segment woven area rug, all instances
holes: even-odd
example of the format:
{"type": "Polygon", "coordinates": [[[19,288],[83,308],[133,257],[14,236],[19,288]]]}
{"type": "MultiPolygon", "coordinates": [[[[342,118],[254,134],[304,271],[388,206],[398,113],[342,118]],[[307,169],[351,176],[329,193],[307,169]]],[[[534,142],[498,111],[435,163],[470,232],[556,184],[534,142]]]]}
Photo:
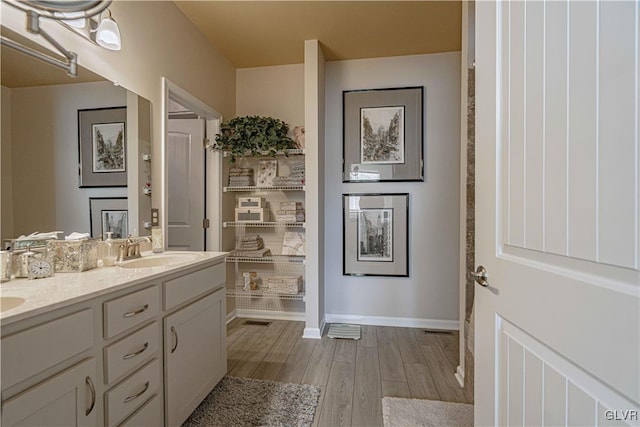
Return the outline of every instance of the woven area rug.
{"type": "Polygon", "coordinates": [[[383,422],[385,427],[431,426],[446,427],[444,426],[459,427],[473,427],[473,405],[467,404],[427,400],[384,397],[382,400],[383,422]]]}
{"type": "Polygon", "coordinates": [[[226,376],[221,381],[184,423],[182,427],[204,426],[311,426],[320,395],[320,387],[247,378],[241,378],[226,376]]]}

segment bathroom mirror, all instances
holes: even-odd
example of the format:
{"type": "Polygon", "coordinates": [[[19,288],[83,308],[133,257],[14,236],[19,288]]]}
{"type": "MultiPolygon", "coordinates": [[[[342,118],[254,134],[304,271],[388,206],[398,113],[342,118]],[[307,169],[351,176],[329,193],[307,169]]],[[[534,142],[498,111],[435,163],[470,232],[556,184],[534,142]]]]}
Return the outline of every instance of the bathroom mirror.
{"type": "MultiPolygon", "coordinates": [[[[134,235],[148,235],[149,231],[144,227],[151,217],[151,106],[150,102],[86,69],[78,66],[78,78],[70,78],[64,71],[3,46],[0,52],[3,65],[0,69],[1,99],[1,237],[3,241],[36,231],[43,232],[58,230],[68,234],[74,231],[91,233],[92,222],[104,220],[104,216],[92,214],[89,199],[120,200],[119,215],[123,217],[122,200],[126,199],[128,233],[134,235]],[[126,107],[124,130],[125,141],[124,156],[126,179],[120,187],[107,180],[101,180],[96,172],[98,186],[81,186],[79,175],[79,117],[93,117],[81,111],[107,111],[116,107],[126,107]]],[[[2,34],[28,44],[27,40],[2,27],[2,34]]],[[[88,138],[88,143],[96,145],[96,136],[88,138]]],[[[100,124],[100,113],[95,122],[100,124]]]]}

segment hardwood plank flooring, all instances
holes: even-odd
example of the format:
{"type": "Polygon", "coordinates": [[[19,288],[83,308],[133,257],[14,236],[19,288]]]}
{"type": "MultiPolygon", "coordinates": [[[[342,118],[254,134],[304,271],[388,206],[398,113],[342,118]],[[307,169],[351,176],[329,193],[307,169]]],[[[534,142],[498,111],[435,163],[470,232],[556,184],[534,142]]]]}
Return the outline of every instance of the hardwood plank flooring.
{"type": "Polygon", "coordinates": [[[356,359],[356,355],[357,341],[348,339],[336,339],[336,347],[333,359],[333,361],[338,362],[350,362],[354,363],[356,359]]]}
{"type": "Polygon", "coordinates": [[[382,388],[382,392],[383,396],[387,397],[412,398],[407,382],[403,381],[385,381],[381,381],[382,388]]]}
{"type": "Polygon", "coordinates": [[[301,383],[319,385],[326,385],[328,379],[336,345],[336,340],[328,338],[325,334],[315,347],[308,364],[301,383]]]}
{"type": "Polygon", "coordinates": [[[350,425],[357,426],[382,426],[382,408],[381,404],[382,390],[382,385],[380,377],[380,373],[378,353],[376,347],[368,347],[362,346],[357,349],[357,357],[355,361],[356,370],[355,375],[352,421],[350,425]]]}
{"type": "Polygon", "coordinates": [[[279,336],[285,329],[287,325],[287,321],[274,321],[269,327],[261,326],[257,326],[257,328],[263,328],[264,332],[255,335],[253,341],[241,358],[228,373],[233,376],[244,377],[250,376],[256,370],[258,366],[263,360],[279,336]]]}
{"type": "Polygon", "coordinates": [[[319,419],[318,426],[333,426],[338,427],[351,425],[353,393],[355,373],[355,362],[332,362],[319,419]]]}
{"type": "Polygon", "coordinates": [[[384,380],[397,381],[405,381],[406,379],[403,363],[397,340],[395,335],[394,328],[390,327],[377,327],[377,338],[380,363],[381,378],[384,380]]]}
{"type": "Polygon", "coordinates": [[[276,340],[271,348],[264,358],[257,367],[252,376],[254,378],[276,380],[285,363],[287,357],[303,332],[304,326],[301,322],[289,322],[284,330],[276,340]]]}
{"type": "Polygon", "coordinates": [[[377,347],[377,341],[376,326],[366,325],[361,325],[361,339],[357,341],[357,346],[360,347],[362,346],[367,347],[377,347]]]}
{"type": "Polygon", "coordinates": [[[471,403],[472,397],[468,390],[460,388],[454,377],[454,372],[457,365],[457,333],[427,332],[421,329],[368,326],[361,326],[361,339],[357,341],[336,339],[331,339],[325,336],[320,340],[302,339],[304,322],[274,321],[268,326],[244,325],[244,319],[234,319],[228,326],[227,346],[229,375],[238,375],[261,379],[272,379],[285,382],[315,384],[321,386],[321,394],[313,425],[318,427],[333,426],[382,426],[381,398],[385,396],[430,399],[471,403]]]}
{"type": "Polygon", "coordinates": [[[395,328],[394,327],[402,360],[405,363],[418,363],[422,362],[423,358],[419,343],[414,334],[412,329],[408,328],[395,328]]]}

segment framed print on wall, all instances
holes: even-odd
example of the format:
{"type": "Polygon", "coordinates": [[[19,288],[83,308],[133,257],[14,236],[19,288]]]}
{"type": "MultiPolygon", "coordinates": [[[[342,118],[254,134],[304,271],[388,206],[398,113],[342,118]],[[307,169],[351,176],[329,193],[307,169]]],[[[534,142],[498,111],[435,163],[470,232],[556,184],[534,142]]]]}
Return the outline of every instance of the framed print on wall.
{"type": "Polygon", "coordinates": [[[79,144],[79,187],[115,187],[127,185],[126,164],[126,107],[78,110],[79,144]]]}
{"type": "Polygon", "coordinates": [[[419,181],[424,181],[423,160],[423,115],[424,87],[397,88],[343,91],[343,182],[419,181]]]}
{"type": "Polygon", "coordinates": [[[91,237],[95,238],[100,237],[106,238],[106,232],[113,232],[112,238],[125,238],[129,235],[128,212],[128,202],[126,197],[120,198],[90,198],[90,221],[91,237]]]}
{"type": "Polygon", "coordinates": [[[395,193],[393,194],[343,194],[343,275],[368,276],[390,276],[409,277],[409,252],[408,223],[409,197],[408,193],[395,193]]]}

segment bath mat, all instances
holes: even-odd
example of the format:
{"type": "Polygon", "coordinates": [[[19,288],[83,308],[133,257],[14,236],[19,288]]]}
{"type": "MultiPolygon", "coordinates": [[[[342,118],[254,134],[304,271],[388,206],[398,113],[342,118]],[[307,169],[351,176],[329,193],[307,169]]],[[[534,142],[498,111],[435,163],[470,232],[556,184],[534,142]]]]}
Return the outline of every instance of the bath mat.
{"type": "Polygon", "coordinates": [[[182,427],[226,426],[311,426],[313,421],[320,394],[320,387],[314,386],[226,376],[220,382],[184,423],[182,427]]]}
{"type": "Polygon", "coordinates": [[[331,324],[329,328],[328,335],[329,338],[348,339],[359,340],[361,337],[361,329],[360,325],[344,324],[331,324]]]}
{"type": "Polygon", "coordinates": [[[411,399],[384,397],[382,400],[383,422],[385,427],[394,427],[417,426],[429,427],[434,426],[442,427],[446,426],[459,427],[473,427],[474,423],[473,409],[473,405],[458,403],[438,401],[418,399],[411,399]]]}

